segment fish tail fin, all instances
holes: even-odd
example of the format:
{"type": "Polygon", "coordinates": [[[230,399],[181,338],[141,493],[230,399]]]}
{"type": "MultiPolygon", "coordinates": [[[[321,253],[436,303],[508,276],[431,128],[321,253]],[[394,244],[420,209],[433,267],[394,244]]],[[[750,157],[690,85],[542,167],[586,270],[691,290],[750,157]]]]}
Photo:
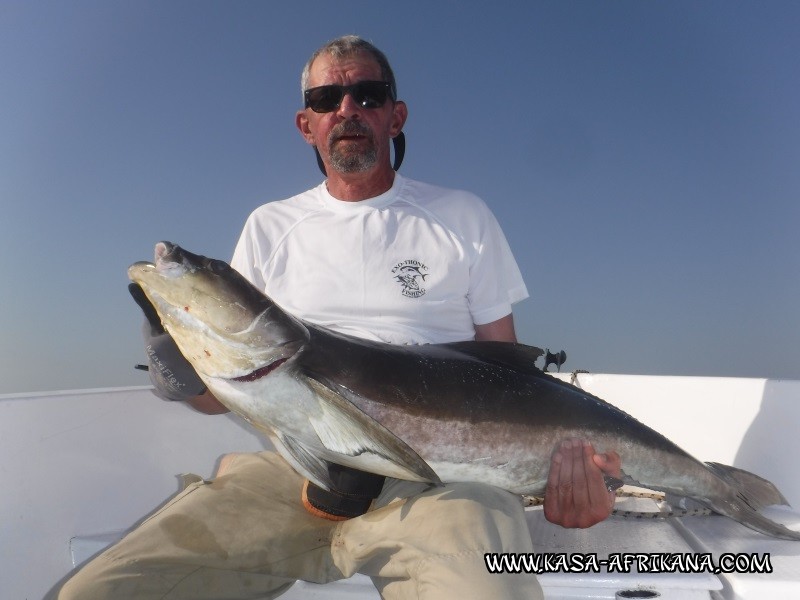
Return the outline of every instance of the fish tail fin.
{"type": "Polygon", "coordinates": [[[745,470],[714,462],[707,462],[706,464],[714,473],[740,491],[744,501],[754,509],[757,510],[765,506],[776,505],[789,505],[788,501],[773,483],[757,475],[745,470]]]}
{"type": "Polygon", "coordinates": [[[800,541],[800,531],[795,531],[781,524],[774,521],[758,512],[761,507],[779,504],[786,505],[789,504],[773,483],[754,474],[744,470],[717,463],[706,463],[709,469],[729,485],[729,493],[726,498],[721,498],[711,502],[710,506],[714,511],[731,518],[749,528],[769,536],[781,539],[800,541]]]}

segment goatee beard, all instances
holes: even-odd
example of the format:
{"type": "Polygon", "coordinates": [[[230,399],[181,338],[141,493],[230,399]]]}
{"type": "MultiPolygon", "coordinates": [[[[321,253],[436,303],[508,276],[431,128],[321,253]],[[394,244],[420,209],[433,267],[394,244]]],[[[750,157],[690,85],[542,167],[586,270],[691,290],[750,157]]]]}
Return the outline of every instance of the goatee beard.
{"type": "Polygon", "coordinates": [[[377,153],[372,132],[365,123],[357,121],[346,121],[332,129],[329,139],[329,159],[332,168],[341,173],[355,173],[367,171],[377,163],[377,153]],[[346,142],[338,143],[339,138],[356,135],[364,137],[369,141],[369,145],[364,149],[354,149],[352,144],[346,142]]]}

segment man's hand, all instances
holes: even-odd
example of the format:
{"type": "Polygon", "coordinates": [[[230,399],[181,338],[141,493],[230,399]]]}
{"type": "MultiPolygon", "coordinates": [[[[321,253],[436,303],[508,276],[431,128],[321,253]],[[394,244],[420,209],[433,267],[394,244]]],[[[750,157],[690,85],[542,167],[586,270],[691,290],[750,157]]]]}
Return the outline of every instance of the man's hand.
{"type": "Polygon", "coordinates": [[[614,450],[601,454],[596,454],[590,442],[578,439],[569,439],[561,442],[556,448],[552,456],[544,500],[544,515],[550,522],[569,528],[587,528],[606,519],[612,512],[616,494],[606,487],[604,475],[621,479],[621,458],[614,450]]]}

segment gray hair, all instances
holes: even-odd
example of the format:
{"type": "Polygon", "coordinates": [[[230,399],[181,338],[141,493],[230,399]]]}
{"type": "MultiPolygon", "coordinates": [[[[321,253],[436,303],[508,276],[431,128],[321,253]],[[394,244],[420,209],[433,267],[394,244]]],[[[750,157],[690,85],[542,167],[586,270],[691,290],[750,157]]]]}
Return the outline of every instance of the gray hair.
{"type": "Polygon", "coordinates": [[[384,53],[371,43],[355,35],[347,35],[335,39],[324,45],[314,52],[304,67],[301,77],[301,93],[306,92],[310,70],[313,63],[320,55],[326,54],[335,59],[340,59],[352,56],[363,52],[371,56],[380,67],[382,79],[390,84],[391,98],[396,100],[397,94],[395,76],[384,53]]]}

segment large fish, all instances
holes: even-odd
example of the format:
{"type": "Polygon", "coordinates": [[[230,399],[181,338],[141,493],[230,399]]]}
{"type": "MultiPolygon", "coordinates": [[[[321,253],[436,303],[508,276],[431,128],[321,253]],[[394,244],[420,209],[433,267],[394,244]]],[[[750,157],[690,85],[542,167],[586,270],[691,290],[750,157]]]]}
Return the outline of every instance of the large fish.
{"type": "Polygon", "coordinates": [[[428,482],[482,481],[520,494],[543,494],[552,450],[565,437],[589,439],[597,450],[613,449],[621,454],[626,483],[690,498],[757,531],[779,538],[799,540],[800,534],[759,514],[760,506],[786,502],[772,484],[752,474],[722,465],[699,462],[660,434],[606,402],[544,373],[533,364],[542,351],[529,346],[497,342],[469,342],[408,346],[390,345],[351,337],[303,321],[288,314],[224,262],[196,255],[163,241],[155,246],[156,263],[140,262],[129,267],[129,277],[143,288],[170,334],[211,391],[227,407],[267,433],[281,453],[299,472],[322,487],[330,487],[328,464],[332,462],[396,478],[428,482]]]}

